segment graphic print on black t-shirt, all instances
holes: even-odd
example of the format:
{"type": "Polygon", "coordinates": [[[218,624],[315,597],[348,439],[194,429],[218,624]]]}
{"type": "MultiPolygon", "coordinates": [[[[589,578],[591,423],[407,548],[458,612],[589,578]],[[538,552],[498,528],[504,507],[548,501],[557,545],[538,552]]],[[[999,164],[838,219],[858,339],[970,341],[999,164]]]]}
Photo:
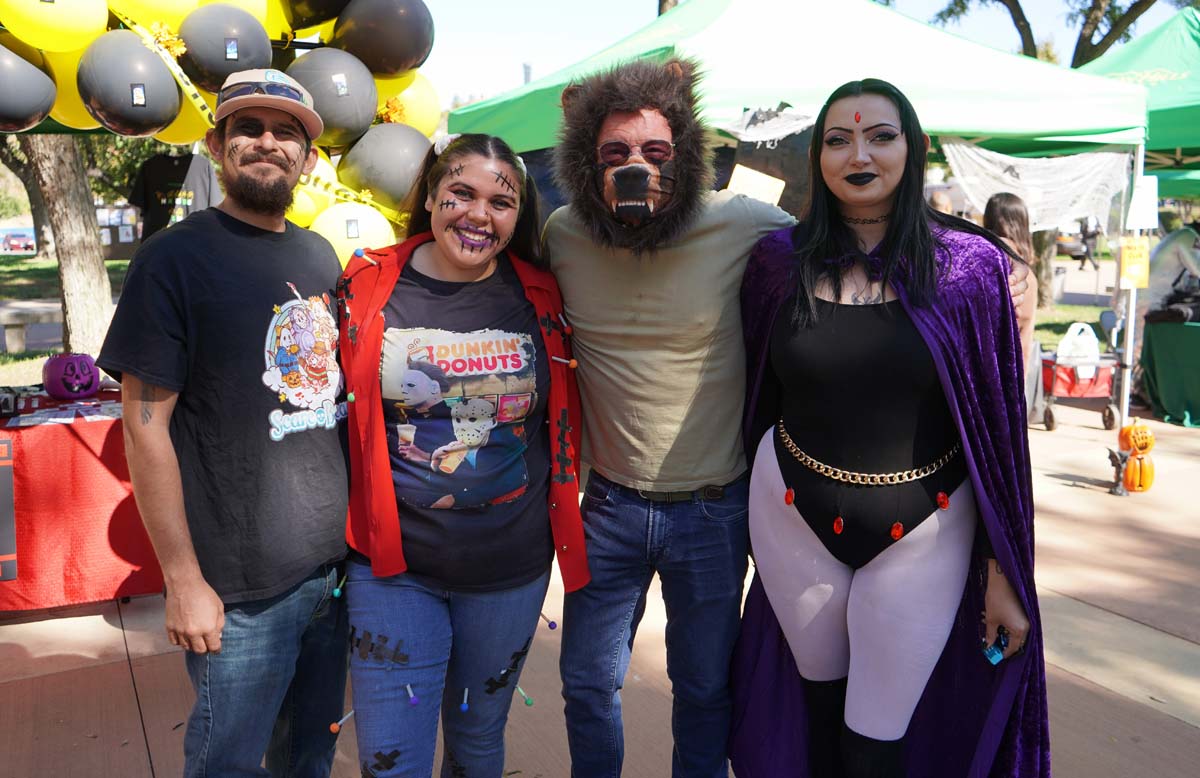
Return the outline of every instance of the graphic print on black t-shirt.
{"type": "Polygon", "coordinates": [[[477,508],[514,501],[524,493],[529,481],[524,454],[527,446],[526,420],[537,401],[534,345],[529,334],[490,329],[464,333],[428,328],[402,329],[390,328],[385,332],[381,369],[381,382],[387,420],[395,429],[387,431],[395,463],[403,463],[395,476],[399,498],[421,508],[477,508]]]}
{"type": "Polygon", "coordinates": [[[280,403],[301,409],[297,411],[273,410],[269,413],[270,439],[280,442],[287,434],[320,427],[333,430],[337,422],[336,398],[341,389],[343,379],[336,357],[337,330],[330,308],[329,294],[303,298],[293,283],[287,282],[293,298],[275,305],[266,336],[264,351],[266,369],[262,376],[263,383],[276,394],[280,403]]]}

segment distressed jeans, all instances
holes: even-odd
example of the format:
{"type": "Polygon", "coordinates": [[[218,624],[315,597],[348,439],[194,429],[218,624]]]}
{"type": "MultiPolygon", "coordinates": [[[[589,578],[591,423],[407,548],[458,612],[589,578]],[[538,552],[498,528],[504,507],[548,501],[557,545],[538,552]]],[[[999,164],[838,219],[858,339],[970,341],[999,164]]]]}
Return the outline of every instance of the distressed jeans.
{"type": "Polygon", "coordinates": [[[667,672],[672,684],[673,778],[728,778],[727,744],[731,715],[729,664],[738,631],[742,590],[747,568],[748,538],[747,510],[748,478],[743,478],[726,487],[722,499],[666,503],[647,500],[632,489],[614,483],[592,471],[582,504],[592,582],[565,598],[560,664],[573,778],[617,778],[621,772],[624,750],[620,692],[629,665],[635,634],[644,611],[647,591],[653,575],[659,573],[666,612],[667,672]]]}
{"type": "Polygon", "coordinates": [[[504,731],[512,699],[534,634],[549,582],[549,571],[530,583],[509,589],[479,592],[447,591],[406,573],[377,579],[362,558],[352,554],[347,563],[347,593],[350,615],[350,668],[361,775],[365,778],[427,778],[432,775],[439,714],[441,718],[445,752],[440,774],[444,778],[501,778],[504,764],[504,731]]]}

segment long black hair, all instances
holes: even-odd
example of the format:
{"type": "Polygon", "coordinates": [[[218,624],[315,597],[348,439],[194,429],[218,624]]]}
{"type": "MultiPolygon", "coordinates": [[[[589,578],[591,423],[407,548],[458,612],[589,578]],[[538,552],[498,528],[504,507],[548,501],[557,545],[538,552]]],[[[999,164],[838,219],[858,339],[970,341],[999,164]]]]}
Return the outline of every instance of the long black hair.
{"type": "Polygon", "coordinates": [[[882,283],[885,287],[897,272],[911,302],[918,307],[928,305],[936,295],[938,271],[935,252],[942,244],[931,225],[982,235],[1015,259],[1021,259],[1000,240],[972,222],[936,211],[924,199],[926,156],[925,137],[913,105],[897,87],[883,80],[869,78],[843,84],[832,92],[816,117],[810,145],[810,205],[804,220],[792,233],[798,264],[799,287],[793,317],[793,323],[800,327],[811,326],[816,320],[815,288],[823,278],[830,284],[835,297],[840,299],[842,267],[838,260],[863,255],[854,233],[841,216],[838,201],[823,178],[820,162],[823,146],[825,121],[831,105],[844,98],[868,94],[883,96],[896,106],[900,119],[900,129],[907,147],[907,157],[884,238],[880,246],[882,283]]]}
{"type": "Polygon", "coordinates": [[[473,155],[505,162],[518,174],[519,213],[512,237],[507,248],[521,259],[540,267],[545,267],[541,254],[539,230],[539,199],[535,183],[526,170],[524,163],[500,137],[484,134],[473,133],[462,135],[450,142],[439,155],[432,146],[427,152],[415,183],[401,209],[408,217],[407,237],[429,231],[431,227],[431,213],[424,207],[429,193],[435,190],[442,179],[456,160],[473,155]]]}

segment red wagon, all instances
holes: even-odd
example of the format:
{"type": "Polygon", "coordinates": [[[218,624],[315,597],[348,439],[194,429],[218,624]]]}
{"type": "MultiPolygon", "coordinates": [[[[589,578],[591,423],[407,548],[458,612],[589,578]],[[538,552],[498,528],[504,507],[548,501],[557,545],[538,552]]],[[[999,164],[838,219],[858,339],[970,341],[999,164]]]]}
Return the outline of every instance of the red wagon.
{"type": "Polygon", "coordinates": [[[1068,398],[1108,398],[1109,402],[1101,413],[1105,429],[1115,429],[1119,412],[1114,402],[1114,376],[1119,365],[1116,355],[1101,355],[1097,361],[1072,360],[1059,364],[1056,352],[1042,354],[1042,375],[1046,398],[1043,420],[1047,430],[1053,430],[1056,426],[1053,410],[1054,399],[1059,397],[1068,398]],[[1086,376],[1080,377],[1081,371],[1086,376]]]}

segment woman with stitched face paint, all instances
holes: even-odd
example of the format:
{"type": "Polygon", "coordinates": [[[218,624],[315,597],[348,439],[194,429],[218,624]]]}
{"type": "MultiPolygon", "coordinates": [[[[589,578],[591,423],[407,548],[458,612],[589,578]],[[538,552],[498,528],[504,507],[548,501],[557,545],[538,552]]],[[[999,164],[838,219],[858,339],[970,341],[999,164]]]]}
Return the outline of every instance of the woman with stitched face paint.
{"type": "Polygon", "coordinates": [[[866,778],[943,775],[1045,776],[1049,768],[1043,663],[1032,559],[1032,505],[1018,334],[1006,279],[1016,255],[985,229],[932,209],[922,199],[927,140],[905,95],[886,82],[867,78],[835,89],[817,117],[812,143],[811,206],[803,223],[761,240],[744,275],[742,306],[749,365],[745,436],[752,462],[749,527],[757,565],[734,662],[735,711],[731,753],[738,778],[796,776],[866,778]],[[795,719],[780,712],[803,713],[809,737],[794,738],[795,719]]]}
{"type": "Polygon", "coordinates": [[[587,584],[588,574],[577,496],[578,395],[559,290],[540,262],[536,190],[519,157],[498,137],[474,134],[441,139],[428,153],[406,205],[408,239],[397,245],[351,258],[339,287],[342,355],[347,380],[351,475],[346,593],[351,623],[351,667],[358,745],[366,776],[430,776],[440,714],[445,747],[442,773],[499,778],[504,764],[504,727],[549,581],[551,557],[556,552],[567,592],[587,584]]]}

